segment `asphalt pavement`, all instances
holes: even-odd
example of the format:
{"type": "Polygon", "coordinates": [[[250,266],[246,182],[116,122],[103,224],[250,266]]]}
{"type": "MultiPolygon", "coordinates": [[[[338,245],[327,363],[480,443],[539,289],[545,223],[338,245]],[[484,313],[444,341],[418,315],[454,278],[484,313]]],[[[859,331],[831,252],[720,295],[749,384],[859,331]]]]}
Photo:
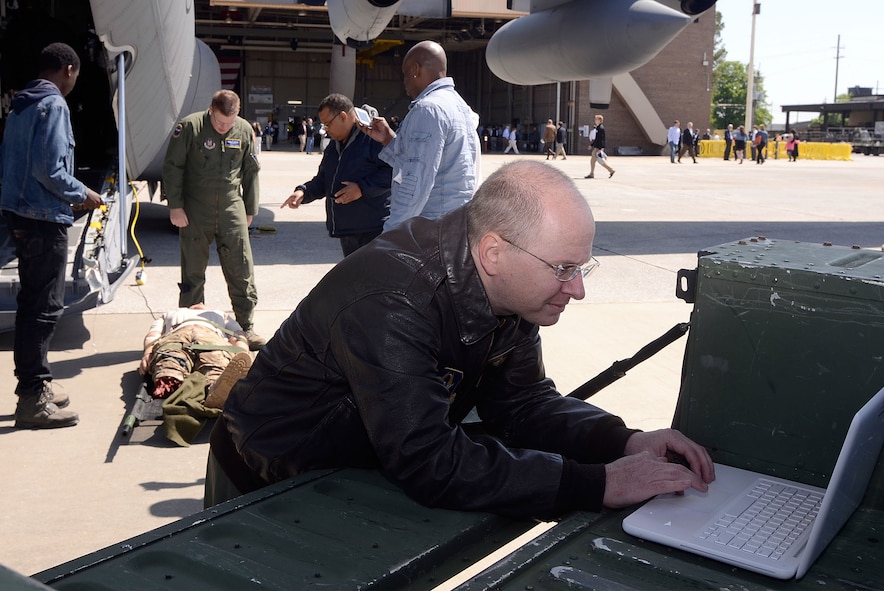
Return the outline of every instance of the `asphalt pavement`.
{"type": "MultiPolygon", "coordinates": [[[[44,431],[14,429],[13,334],[0,334],[0,456],[3,460],[0,496],[5,510],[0,514],[0,564],[28,575],[113,544],[201,510],[208,427],[191,447],[179,447],[167,440],[159,424],[140,425],[129,440],[120,436],[121,424],[133,405],[142,340],[153,318],[177,306],[178,243],[165,206],[140,186],[135,237],[147,259],[142,286],[130,275],[109,304],[62,319],[49,353],[57,387],[68,393],[81,421],[76,427],[44,431]]],[[[671,165],[667,157],[610,157],[617,174],[610,179],[602,168],[595,179],[585,179],[590,163],[586,155],[548,162],[572,176],[595,211],[598,226],[593,252],[602,265],[587,282],[585,300],[572,302],[557,325],[542,329],[546,369],[562,391],[567,393],[620,359],[626,358],[677,323],[687,321],[692,307],[675,297],[676,272],[696,267],[698,250],[752,236],[863,247],[880,251],[884,242],[884,159],[854,155],[853,161],[770,160],[763,165],[708,159],[671,165]]],[[[252,239],[259,299],[255,329],[268,338],[328,269],[342,258],[339,242],[326,234],[323,203],[315,202],[295,210],[279,208],[295,186],[314,175],[321,158],[283,148],[261,153],[261,211],[253,222],[252,239]]],[[[623,416],[630,425],[647,430],[670,424],[677,396],[685,339],[678,340],[591,399],[593,403],[623,416]]],[[[229,308],[225,284],[213,252],[207,279],[207,307],[229,308]]],[[[484,155],[481,172],[486,176],[504,162],[543,155],[484,155]]]]}

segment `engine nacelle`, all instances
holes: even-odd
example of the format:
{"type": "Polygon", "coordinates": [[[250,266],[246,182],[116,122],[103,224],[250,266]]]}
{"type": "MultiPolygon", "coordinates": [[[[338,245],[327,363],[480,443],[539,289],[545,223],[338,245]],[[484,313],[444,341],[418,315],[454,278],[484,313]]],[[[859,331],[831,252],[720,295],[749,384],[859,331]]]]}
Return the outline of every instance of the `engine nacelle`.
{"type": "Polygon", "coordinates": [[[568,3],[513,20],[502,27],[490,39],[486,52],[486,60],[491,71],[501,79],[514,84],[531,85],[560,81],[583,80],[598,77],[609,77],[634,70],[651,60],[691,22],[689,17],[654,0],[574,0],[568,3]]]}
{"type": "Polygon", "coordinates": [[[656,0],[659,2],[669,7],[682,12],[687,15],[694,16],[703,13],[715,4],[715,0],[656,0]]]}
{"type": "Polygon", "coordinates": [[[331,27],[335,35],[341,42],[354,47],[360,47],[368,44],[382,33],[394,15],[401,0],[328,0],[327,7],[331,27]]]}

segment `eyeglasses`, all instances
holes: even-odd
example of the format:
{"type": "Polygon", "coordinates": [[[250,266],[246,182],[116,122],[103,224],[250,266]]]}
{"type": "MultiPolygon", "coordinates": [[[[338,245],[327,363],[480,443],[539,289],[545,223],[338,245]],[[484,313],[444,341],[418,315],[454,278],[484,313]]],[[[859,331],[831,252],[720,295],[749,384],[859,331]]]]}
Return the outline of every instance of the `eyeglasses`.
{"type": "Polygon", "coordinates": [[[217,116],[216,112],[213,109],[210,113],[210,116],[215,125],[219,128],[228,130],[232,128],[236,121],[236,115],[230,116],[226,121],[217,116]]]}
{"type": "Polygon", "coordinates": [[[589,262],[583,266],[575,264],[562,264],[554,265],[505,238],[500,237],[506,242],[517,249],[528,254],[553,269],[556,279],[561,282],[567,282],[573,280],[579,273],[584,278],[588,277],[601,263],[595,257],[591,257],[589,262]]]}
{"type": "Polygon", "coordinates": [[[341,113],[340,111],[336,113],[328,120],[330,121],[326,122],[323,122],[321,118],[319,118],[321,124],[325,126],[326,128],[330,127],[332,123],[338,119],[341,113]]]}

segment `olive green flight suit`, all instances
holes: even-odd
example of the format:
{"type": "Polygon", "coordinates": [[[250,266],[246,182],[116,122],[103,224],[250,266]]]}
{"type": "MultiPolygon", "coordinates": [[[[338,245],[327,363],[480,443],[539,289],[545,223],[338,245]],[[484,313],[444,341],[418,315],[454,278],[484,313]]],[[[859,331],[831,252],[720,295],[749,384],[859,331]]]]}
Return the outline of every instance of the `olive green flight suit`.
{"type": "Polygon", "coordinates": [[[183,208],[188,218],[188,226],[179,229],[181,268],[179,307],[185,307],[204,302],[205,273],[208,263],[210,245],[214,240],[236,319],[244,330],[252,329],[257,296],[246,215],[257,215],[259,206],[258,162],[254,152],[253,129],[245,119],[238,117],[234,127],[223,137],[212,126],[208,110],[188,115],[177,124],[170,140],[163,166],[163,192],[170,208],[183,208]]]}

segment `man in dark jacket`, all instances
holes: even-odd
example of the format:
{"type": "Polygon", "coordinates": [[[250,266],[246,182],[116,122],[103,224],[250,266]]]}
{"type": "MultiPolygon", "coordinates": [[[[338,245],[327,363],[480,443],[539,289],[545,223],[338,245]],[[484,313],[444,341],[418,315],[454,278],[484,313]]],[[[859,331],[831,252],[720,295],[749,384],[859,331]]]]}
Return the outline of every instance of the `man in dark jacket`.
{"type": "Polygon", "coordinates": [[[298,185],[281,207],[297,208],[302,204],[326,197],[326,224],[330,236],[339,238],[345,257],[373,239],[382,232],[384,223],[389,216],[392,175],[392,168],[377,156],[384,146],[358,130],[353,105],[349,98],[340,94],[331,94],[322,100],[319,106],[319,118],[332,141],[325,151],[316,176],[305,184],[298,185]]]}
{"type": "Polygon", "coordinates": [[[591,157],[591,168],[590,173],[584,177],[590,179],[594,178],[595,165],[598,161],[609,173],[609,178],[615,174],[615,170],[607,164],[607,154],[605,153],[606,141],[606,131],[603,123],[604,119],[603,115],[595,115],[594,119],[595,125],[590,135],[591,157]]]}
{"type": "Polygon", "coordinates": [[[724,132],[724,136],[725,146],[724,155],[723,159],[726,161],[730,160],[731,150],[732,152],[733,138],[734,133],[733,128],[733,124],[728,124],[724,132]]]}
{"type": "Polygon", "coordinates": [[[556,156],[561,156],[562,160],[566,160],[565,142],[566,140],[566,130],[564,122],[560,120],[556,131],[556,141],[555,152],[556,156]]]}
{"type": "Polygon", "coordinates": [[[686,127],[682,134],[681,144],[681,148],[679,152],[677,160],[680,164],[682,156],[687,152],[691,156],[694,163],[696,163],[696,147],[697,135],[692,122],[688,122],[686,127]]]}
{"type": "Polygon", "coordinates": [[[503,166],[490,176],[469,203],[436,220],[416,217],[385,233],[334,267],[299,305],[257,357],[248,375],[235,385],[212,435],[206,486],[206,506],[310,470],[337,467],[376,467],[419,502],[432,507],[484,511],[520,517],[550,518],[570,511],[629,506],[660,493],[694,488],[705,491],[715,472],[707,452],[682,434],[670,429],[644,433],[627,428],[621,419],[580,400],[561,396],[544,372],[538,327],[555,324],[569,301],[585,297],[583,280],[598,264],[591,255],[595,226],[590,209],[570,178],[542,162],[522,160],[503,166]],[[474,408],[482,421],[481,430],[466,429],[463,421],[474,408]],[[685,457],[691,469],[663,459],[670,451],[685,457]]]}

